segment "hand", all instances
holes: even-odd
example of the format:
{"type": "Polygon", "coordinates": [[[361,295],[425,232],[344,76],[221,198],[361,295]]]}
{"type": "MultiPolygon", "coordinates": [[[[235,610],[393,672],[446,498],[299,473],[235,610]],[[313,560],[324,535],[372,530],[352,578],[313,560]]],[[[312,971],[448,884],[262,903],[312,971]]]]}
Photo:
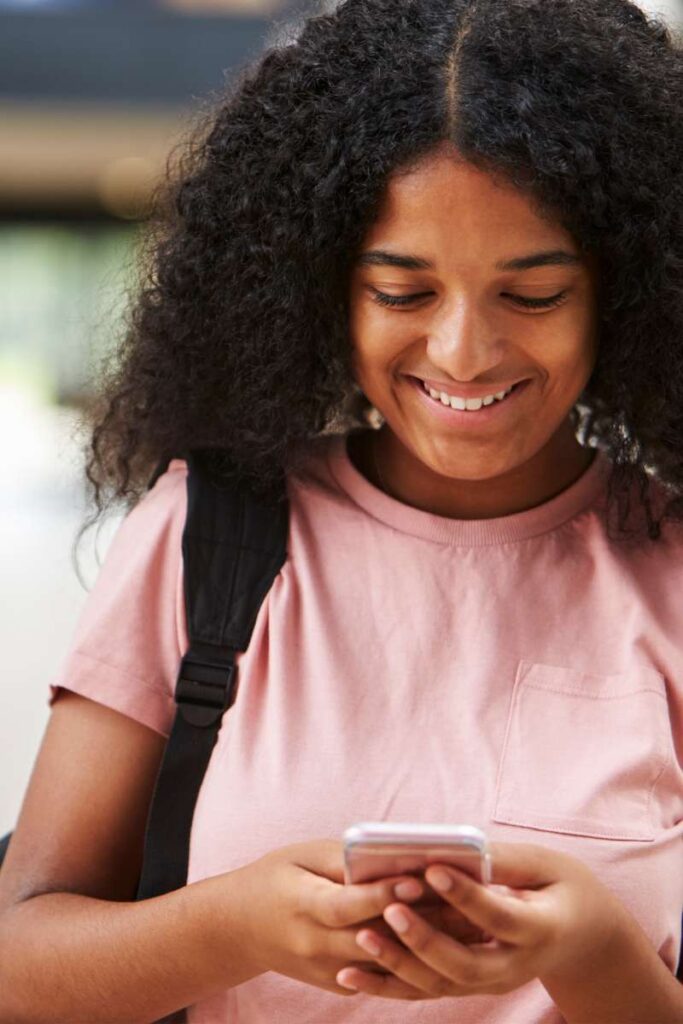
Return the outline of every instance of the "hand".
{"type": "MultiPolygon", "coordinates": [[[[432,889],[427,886],[425,895],[413,901],[412,905],[422,918],[434,928],[465,944],[483,942],[487,937],[481,929],[466,918],[459,910],[447,903],[432,889]]],[[[373,920],[364,922],[365,926],[378,934],[387,938],[394,938],[395,933],[382,916],[373,920]]],[[[379,964],[372,965],[368,968],[379,974],[391,973],[379,964]]]]}
{"type": "MultiPolygon", "coordinates": [[[[441,896],[428,886],[426,886],[426,895],[412,902],[412,906],[418,914],[434,928],[464,944],[482,943],[486,938],[484,931],[470,920],[457,908],[445,902],[441,896]]],[[[381,917],[375,922],[366,922],[366,927],[371,929],[388,938],[395,938],[395,931],[381,917]]]]}
{"type": "Polygon", "coordinates": [[[425,879],[451,906],[492,937],[490,941],[466,946],[435,928],[413,909],[396,902],[386,908],[382,917],[393,928],[393,938],[380,937],[376,929],[366,927],[356,932],[359,946],[372,954],[372,941],[379,949],[373,960],[391,973],[383,976],[367,972],[362,966],[348,966],[336,976],[339,983],[371,995],[410,1000],[481,994],[503,994],[545,974],[561,976],[563,969],[574,971],[577,963],[587,963],[611,941],[623,920],[624,906],[604,887],[585,864],[570,856],[534,844],[491,843],[493,883],[513,887],[508,893],[496,892],[448,865],[433,865],[425,871],[425,879]],[[441,880],[450,880],[450,889],[440,887],[441,880]],[[401,918],[408,924],[405,932],[400,929],[401,918]]]}
{"type": "Polygon", "coordinates": [[[356,945],[355,936],[361,924],[388,929],[381,915],[385,908],[396,901],[395,886],[403,881],[413,892],[401,898],[411,901],[425,894],[425,883],[409,875],[399,875],[378,881],[345,886],[343,879],[343,848],[340,842],[332,840],[315,840],[280,848],[229,874],[230,892],[229,917],[236,922],[247,953],[245,957],[253,969],[250,976],[271,970],[341,995],[354,994],[336,982],[335,975],[347,964],[356,962],[373,968],[373,957],[356,945]]]}

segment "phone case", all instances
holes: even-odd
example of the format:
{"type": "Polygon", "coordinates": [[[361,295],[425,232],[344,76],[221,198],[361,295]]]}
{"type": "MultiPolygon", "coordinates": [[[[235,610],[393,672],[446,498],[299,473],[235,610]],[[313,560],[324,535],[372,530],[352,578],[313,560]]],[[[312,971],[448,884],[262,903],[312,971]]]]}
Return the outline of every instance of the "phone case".
{"type": "Polygon", "coordinates": [[[421,874],[428,865],[436,863],[451,864],[484,884],[491,883],[491,860],[485,834],[477,827],[465,825],[421,824],[374,822],[360,822],[348,828],[343,835],[345,883],[357,883],[400,874],[421,874]]]}

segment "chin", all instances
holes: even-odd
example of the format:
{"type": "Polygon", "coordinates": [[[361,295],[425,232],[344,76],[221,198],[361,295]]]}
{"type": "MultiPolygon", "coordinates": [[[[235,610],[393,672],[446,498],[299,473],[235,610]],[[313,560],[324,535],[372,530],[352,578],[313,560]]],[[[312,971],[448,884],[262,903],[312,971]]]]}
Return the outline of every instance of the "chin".
{"type": "Polygon", "coordinates": [[[441,457],[436,453],[431,453],[429,457],[423,458],[416,452],[417,456],[427,469],[444,477],[455,480],[482,481],[491,479],[503,475],[518,466],[522,460],[518,457],[493,456],[482,452],[480,455],[473,454],[469,457],[462,455],[455,457],[451,454],[441,457]]]}
{"type": "Polygon", "coordinates": [[[504,474],[508,468],[498,469],[490,466],[474,468],[462,466],[456,467],[451,467],[433,468],[435,472],[444,477],[453,480],[474,482],[491,480],[504,474]]]}

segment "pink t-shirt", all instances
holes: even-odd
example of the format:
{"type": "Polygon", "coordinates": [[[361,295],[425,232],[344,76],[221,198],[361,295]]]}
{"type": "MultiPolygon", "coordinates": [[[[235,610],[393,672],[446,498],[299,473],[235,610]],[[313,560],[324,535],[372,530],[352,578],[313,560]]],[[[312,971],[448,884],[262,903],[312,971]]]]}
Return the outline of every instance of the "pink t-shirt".
{"type": "MultiPolygon", "coordinates": [[[[291,519],[287,560],[261,607],[249,648],[238,660],[240,685],[236,704],[226,713],[198,798],[193,822],[188,882],[228,871],[292,842],[340,837],[348,825],[363,820],[465,823],[480,827],[494,840],[536,843],[580,858],[629,908],[672,973],[678,960],[683,897],[683,527],[665,525],[661,541],[624,544],[608,540],[603,517],[608,459],[601,451],[579,480],[555,498],[525,512],[489,520],[454,520],[406,506],[373,487],[351,463],[342,436],[317,442],[306,473],[289,476],[291,519]]],[[[68,657],[51,684],[50,703],[61,685],[107,705],[168,736],[175,712],[173,694],[179,659],[187,647],[182,588],[181,537],[186,508],[186,464],[177,459],[120,526],[79,621],[68,657]]],[[[428,1024],[560,1024],[562,1017],[537,979],[508,994],[400,1003],[361,994],[348,998],[269,972],[190,1008],[190,1024],[395,1024],[396,1020],[428,1024]]]]}

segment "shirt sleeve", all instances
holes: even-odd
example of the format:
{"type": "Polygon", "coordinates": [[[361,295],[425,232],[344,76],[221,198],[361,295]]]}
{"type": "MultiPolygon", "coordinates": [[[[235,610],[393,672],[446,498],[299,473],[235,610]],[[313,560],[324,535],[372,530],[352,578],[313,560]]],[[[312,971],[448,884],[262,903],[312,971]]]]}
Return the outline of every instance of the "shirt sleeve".
{"type": "Polygon", "coordinates": [[[168,737],[175,717],[174,690],[180,659],[187,647],[183,594],[181,542],[187,507],[186,484],[187,466],[184,460],[176,459],[119,525],[77,622],[68,653],[49,686],[48,706],[52,706],[64,687],[114,709],[168,737]]]}

